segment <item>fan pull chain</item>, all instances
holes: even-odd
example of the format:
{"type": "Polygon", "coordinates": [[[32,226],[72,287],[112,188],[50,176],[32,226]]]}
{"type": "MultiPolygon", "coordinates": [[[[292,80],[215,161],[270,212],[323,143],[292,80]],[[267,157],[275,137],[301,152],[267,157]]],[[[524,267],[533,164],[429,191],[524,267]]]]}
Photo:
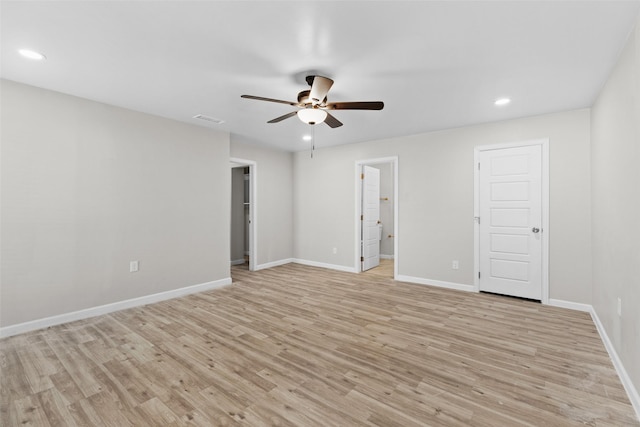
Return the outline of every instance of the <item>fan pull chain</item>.
{"type": "Polygon", "coordinates": [[[312,160],[315,148],[315,125],[311,125],[312,130],[311,143],[311,151],[310,156],[312,160]]]}

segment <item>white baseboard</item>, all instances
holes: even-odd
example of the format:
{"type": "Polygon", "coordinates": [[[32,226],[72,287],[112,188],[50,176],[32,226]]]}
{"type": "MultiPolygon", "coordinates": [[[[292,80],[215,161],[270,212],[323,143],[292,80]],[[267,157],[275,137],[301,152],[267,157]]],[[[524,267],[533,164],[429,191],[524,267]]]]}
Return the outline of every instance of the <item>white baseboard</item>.
{"type": "Polygon", "coordinates": [[[232,265],[240,265],[245,264],[246,260],[243,258],[244,259],[231,260],[230,263],[232,265]]]}
{"type": "Polygon", "coordinates": [[[379,255],[380,259],[394,259],[394,255],[391,255],[381,254],[379,255]]]}
{"type": "Polygon", "coordinates": [[[289,259],[284,259],[276,261],[266,263],[258,265],[255,266],[255,271],[279,266],[291,263],[294,260],[291,258],[287,258],[289,259]]]}
{"type": "Polygon", "coordinates": [[[549,299],[548,305],[556,307],[564,308],[578,311],[587,312],[592,312],[592,306],[588,304],[578,303],[563,300],[553,299],[549,299]]]}
{"type": "Polygon", "coordinates": [[[448,282],[417,277],[402,275],[398,275],[395,280],[407,282],[417,284],[433,286],[451,289],[471,292],[475,292],[475,287],[472,285],[461,284],[452,282],[448,282]]]}
{"type": "Polygon", "coordinates": [[[589,311],[599,334],[616,370],[617,373],[626,391],[632,405],[636,413],[636,417],[640,422],[640,395],[631,380],[614,347],[607,334],[605,329],[593,307],[589,311]]]}
{"type": "Polygon", "coordinates": [[[70,322],[85,319],[126,309],[145,305],[209,290],[220,288],[232,284],[231,277],[204,283],[126,300],[94,307],[26,322],[4,327],[0,327],[0,338],[7,337],[35,330],[70,322]]]}
{"type": "Polygon", "coordinates": [[[354,267],[348,267],[344,266],[325,263],[319,262],[300,259],[294,258],[292,262],[299,264],[310,266],[330,269],[340,271],[353,273],[357,273],[354,267]]]}

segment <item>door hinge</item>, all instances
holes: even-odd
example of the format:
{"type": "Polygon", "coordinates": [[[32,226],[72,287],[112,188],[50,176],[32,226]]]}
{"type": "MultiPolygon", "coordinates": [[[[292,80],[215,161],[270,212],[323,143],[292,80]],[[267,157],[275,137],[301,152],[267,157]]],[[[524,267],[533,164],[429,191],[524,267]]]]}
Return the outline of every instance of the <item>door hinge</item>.
{"type": "Polygon", "coordinates": [[[362,222],[363,220],[363,216],[362,214],[360,218],[361,220],[362,222]]]}
{"type": "Polygon", "coordinates": [[[478,170],[480,170],[480,163],[478,163],[478,170]]]}
{"type": "Polygon", "coordinates": [[[479,280],[481,278],[481,274],[479,270],[478,275],[479,280]]]}
{"type": "Polygon", "coordinates": [[[361,179],[364,179],[364,173],[361,173],[361,179]]]}
{"type": "Polygon", "coordinates": [[[364,257],[361,257],[360,261],[363,262],[364,262],[364,257]]]}

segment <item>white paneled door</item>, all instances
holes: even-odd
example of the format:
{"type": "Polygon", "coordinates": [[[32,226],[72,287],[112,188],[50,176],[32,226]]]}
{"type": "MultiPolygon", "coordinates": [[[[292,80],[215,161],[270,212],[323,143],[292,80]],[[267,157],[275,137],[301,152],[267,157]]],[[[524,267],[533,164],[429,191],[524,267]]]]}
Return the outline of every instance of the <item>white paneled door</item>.
{"type": "Polygon", "coordinates": [[[483,291],[538,300],[542,299],[542,198],[542,149],[540,145],[525,146],[481,151],[479,158],[479,265],[480,269],[479,290],[483,291]]]}
{"type": "Polygon", "coordinates": [[[379,169],[367,166],[363,166],[361,178],[362,178],[362,219],[361,217],[362,230],[361,234],[362,238],[362,271],[366,271],[379,265],[380,261],[380,250],[379,229],[378,225],[380,221],[380,173],[379,169]]]}

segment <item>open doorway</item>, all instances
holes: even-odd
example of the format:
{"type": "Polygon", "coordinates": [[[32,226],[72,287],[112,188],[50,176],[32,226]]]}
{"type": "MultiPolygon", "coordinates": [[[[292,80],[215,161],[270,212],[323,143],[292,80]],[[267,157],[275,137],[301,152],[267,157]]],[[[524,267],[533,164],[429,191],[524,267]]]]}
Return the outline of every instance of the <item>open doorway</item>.
{"type": "Polygon", "coordinates": [[[398,275],[399,258],[398,253],[398,161],[398,157],[390,157],[356,161],[356,216],[355,271],[380,276],[394,278],[398,275]]]}
{"type": "Polygon", "coordinates": [[[232,266],[241,266],[251,271],[255,271],[256,259],[257,233],[256,212],[257,208],[256,181],[257,166],[255,162],[242,159],[232,158],[230,163],[231,169],[231,205],[230,238],[230,262],[232,266]]]}

